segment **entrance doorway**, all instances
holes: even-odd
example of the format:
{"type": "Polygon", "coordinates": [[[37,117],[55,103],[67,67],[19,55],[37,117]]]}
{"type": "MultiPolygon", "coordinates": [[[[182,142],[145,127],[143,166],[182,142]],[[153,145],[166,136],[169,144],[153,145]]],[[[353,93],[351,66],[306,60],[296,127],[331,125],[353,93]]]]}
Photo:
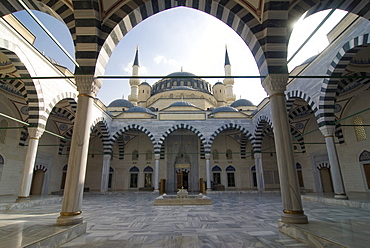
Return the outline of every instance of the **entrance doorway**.
{"type": "Polygon", "coordinates": [[[334,192],[333,187],[331,175],[330,170],[329,168],[324,167],[320,169],[320,175],[322,184],[323,192],[326,193],[330,193],[334,192]]]}
{"type": "Polygon", "coordinates": [[[39,169],[34,171],[32,182],[30,193],[32,195],[41,195],[42,191],[42,189],[44,178],[44,174],[45,172],[41,169],[39,169]]]}
{"type": "Polygon", "coordinates": [[[181,188],[188,190],[188,174],[189,174],[188,172],[180,171],[181,172],[177,172],[177,189],[183,189],[181,188]]]}

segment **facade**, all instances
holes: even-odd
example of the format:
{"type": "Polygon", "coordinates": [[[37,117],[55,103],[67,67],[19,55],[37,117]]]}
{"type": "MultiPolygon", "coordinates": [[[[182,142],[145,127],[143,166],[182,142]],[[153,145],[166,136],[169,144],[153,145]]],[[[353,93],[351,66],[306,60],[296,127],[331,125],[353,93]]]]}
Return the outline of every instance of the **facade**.
{"type": "MultiPolygon", "coordinates": [[[[135,17],[124,16],[121,24],[113,25],[114,18],[102,24],[107,32],[99,31],[100,38],[106,41],[95,61],[80,51],[82,38],[75,39],[77,59],[84,74],[76,72],[73,78],[59,78],[74,75],[65,68],[36,50],[32,45],[34,36],[9,15],[0,21],[0,70],[1,76],[0,93],[0,195],[19,195],[18,201],[27,200],[30,194],[40,195],[64,191],[64,202],[58,224],[65,225],[81,222],[82,190],[101,192],[133,190],[174,192],[183,187],[194,193],[215,190],[281,190],[284,208],[282,218],[285,222],[306,223],[308,218],[303,214],[299,191],[333,193],[336,198],[346,199],[346,192],[368,192],[370,188],[370,145],[367,137],[370,105],[368,88],[370,64],[368,6],[362,5],[350,9],[346,1],[338,7],[351,12],[328,35],[330,45],[321,53],[297,67],[290,73],[278,73],[282,66],[277,58],[281,51],[273,51],[272,45],[255,30],[262,28],[245,22],[240,11],[236,13],[231,27],[236,30],[251,48],[264,78],[262,84],[270,96],[257,106],[245,99],[236,99],[233,93],[233,79],[226,77],[224,81],[213,85],[189,72],[175,72],[151,85],[136,78],[130,79],[131,93],[127,99],[115,99],[107,106],[94,97],[101,84],[94,76],[102,74],[106,62],[116,43],[112,37],[123,37],[121,27],[145,12],[136,12],[135,17]],[[46,79],[33,79],[39,76],[52,78],[46,79]]],[[[64,16],[72,13],[77,20],[79,9],[67,7],[64,12],[52,3],[35,2],[33,7],[53,15],[59,14],[70,28],[74,38],[81,35],[64,16]]],[[[296,1],[288,7],[290,22],[304,10],[309,10],[311,14],[321,10],[324,5],[296,1]]],[[[249,18],[267,18],[275,10],[269,1],[265,1],[263,17],[256,12],[249,18]]],[[[225,51],[225,76],[232,76],[232,60],[225,51]]],[[[140,76],[138,51],[136,51],[132,76],[140,76]]],[[[10,5],[1,9],[2,15],[16,11],[10,5]]]]}

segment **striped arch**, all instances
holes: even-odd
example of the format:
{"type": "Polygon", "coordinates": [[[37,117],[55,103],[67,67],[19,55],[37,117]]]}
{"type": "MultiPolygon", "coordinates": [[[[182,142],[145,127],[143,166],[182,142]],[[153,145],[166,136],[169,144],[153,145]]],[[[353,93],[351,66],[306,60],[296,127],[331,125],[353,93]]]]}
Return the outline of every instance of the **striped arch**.
{"type": "MultiPolygon", "coordinates": [[[[370,79],[368,78],[359,78],[361,79],[353,78],[344,78],[339,81],[337,90],[336,91],[336,96],[338,96],[343,93],[344,93],[348,90],[350,90],[359,85],[367,84],[370,83],[370,79]],[[347,88],[345,88],[349,85],[352,85],[347,88]]],[[[360,77],[363,76],[367,76],[367,73],[363,72],[357,72],[353,74],[350,75],[352,76],[356,76],[360,77]]]]}
{"type": "Polygon", "coordinates": [[[70,104],[71,110],[73,113],[76,113],[77,105],[77,92],[64,92],[59,94],[55,97],[52,100],[48,105],[45,110],[45,114],[47,117],[49,116],[51,112],[58,103],[63,100],[67,100],[70,104]]]}
{"type": "Polygon", "coordinates": [[[155,144],[154,148],[154,152],[156,153],[160,153],[161,151],[161,147],[163,146],[164,148],[164,142],[167,137],[173,132],[180,129],[185,129],[190,131],[197,135],[201,142],[201,147],[204,146],[204,151],[205,153],[209,153],[210,151],[205,138],[201,132],[192,126],[191,125],[180,123],[182,124],[178,124],[170,128],[160,137],[159,141],[155,144]]]}
{"type": "Polygon", "coordinates": [[[322,162],[324,163],[319,163],[321,164],[317,165],[317,169],[320,170],[323,168],[327,168],[330,169],[330,164],[326,162],[322,162]]]}
{"type": "Polygon", "coordinates": [[[58,154],[61,155],[63,154],[63,151],[64,147],[68,144],[66,143],[70,143],[70,141],[68,141],[72,139],[73,129],[68,130],[63,136],[66,139],[63,139],[61,137],[59,147],[58,154]]]}
{"type": "MultiPolygon", "coordinates": [[[[285,36],[279,37],[274,33],[273,40],[262,38],[259,41],[254,34],[262,33],[268,26],[260,23],[256,18],[237,2],[228,0],[224,1],[214,1],[210,0],[204,1],[187,0],[181,1],[155,0],[150,0],[146,2],[132,1],[128,1],[118,7],[116,11],[112,13],[103,20],[101,39],[105,40],[99,55],[96,65],[95,75],[103,75],[108,61],[113,51],[121,39],[134,27],[143,20],[164,10],[180,6],[184,6],[202,11],[215,17],[226,24],[236,32],[245,42],[248,45],[254,56],[261,75],[267,75],[269,70],[265,59],[271,57],[276,61],[277,52],[264,52],[260,44],[267,46],[268,42],[276,44],[276,40],[285,43],[285,36]]],[[[266,12],[272,11],[267,8],[274,4],[271,4],[266,6],[266,12]]],[[[285,50],[282,55],[286,62],[285,54],[285,50]]],[[[281,9],[278,14],[280,16],[281,9]]],[[[282,69],[279,66],[279,71],[282,69]]]]}
{"type": "Polygon", "coordinates": [[[297,98],[299,98],[305,101],[310,107],[314,113],[317,112],[318,108],[316,105],[316,103],[312,100],[310,96],[303,92],[298,90],[293,90],[295,91],[288,91],[286,94],[286,102],[288,114],[292,109],[294,102],[297,98]]]}
{"type": "MultiPolygon", "coordinates": [[[[252,145],[254,142],[254,138],[247,129],[238,124],[232,123],[228,123],[230,124],[226,124],[220,127],[211,135],[210,140],[208,145],[209,153],[211,152],[211,148],[215,138],[217,137],[217,135],[224,131],[228,129],[235,129],[241,131],[244,136],[246,136],[247,140],[249,140],[251,143],[252,145]]],[[[241,145],[241,151],[243,151],[242,149],[243,147],[243,142],[241,145]]],[[[244,153],[246,152],[245,149],[245,145],[244,147],[244,153]]],[[[241,155],[242,157],[242,154],[241,155]]]]}
{"type": "MultiPolygon", "coordinates": [[[[323,84],[320,95],[319,111],[315,114],[318,120],[319,127],[327,125],[332,125],[335,120],[334,112],[334,108],[337,94],[341,79],[337,78],[329,79],[324,79],[323,84]]],[[[351,58],[362,48],[370,44],[370,38],[369,34],[364,34],[351,40],[346,43],[342,47],[333,59],[329,69],[326,74],[329,76],[341,76],[345,71],[345,69],[350,62],[351,58]]]]}
{"type": "Polygon", "coordinates": [[[304,139],[299,131],[295,128],[291,126],[290,129],[290,131],[292,135],[296,140],[299,145],[300,145],[302,153],[305,153],[306,151],[305,146],[304,139]]]}
{"type": "Polygon", "coordinates": [[[255,131],[255,139],[253,145],[253,152],[257,153],[261,153],[262,144],[263,138],[267,133],[267,131],[272,131],[273,129],[272,121],[266,116],[263,115],[259,117],[257,121],[257,125],[255,131]]]}
{"type": "MultiPolygon", "coordinates": [[[[75,40],[75,34],[76,30],[73,10],[73,6],[67,1],[43,0],[36,0],[38,1],[30,0],[23,0],[29,9],[36,10],[43,12],[54,17],[60,21],[64,22],[68,28],[74,40],[75,40]]],[[[6,0],[7,4],[4,4],[0,10],[0,16],[2,16],[22,10],[24,9],[17,0],[6,0]]]]}
{"type": "Polygon", "coordinates": [[[113,135],[113,139],[111,141],[111,150],[112,148],[114,143],[117,142],[119,151],[119,159],[124,159],[124,153],[125,143],[123,139],[123,133],[127,131],[132,131],[136,130],[140,131],[144,133],[148,136],[152,143],[155,151],[155,139],[152,133],[145,128],[140,125],[135,124],[131,124],[127,126],[122,128],[113,135]]]}
{"type": "Polygon", "coordinates": [[[48,171],[47,170],[47,168],[43,165],[35,165],[34,167],[34,171],[38,170],[42,170],[44,172],[48,171]]]}
{"type": "Polygon", "coordinates": [[[91,131],[92,133],[95,129],[97,135],[101,140],[103,144],[104,154],[111,154],[112,152],[113,142],[112,142],[108,124],[104,118],[101,117],[94,120],[92,127],[91,125],[91,131]]]}
{"type": "MultiPolygon", "coordinates": [[[[28,104],[29,115],[28,122],[31,125],[35,127],[45,128],[46,124],[46,119],[43,115],[44,105],[44,100],[40,84],[36,81],[29,79],[25,79],[21,80],[10,80],[9,83],[16,87],[21,93],[25,98],[28,104]]],[[[30,74],[28,72],[26,67],[15,53],[5,48],[0,48],[0,52],[4,53],[12,63],[16,69],[20,77],[30,78],[30,74]]],[[[10,46],[14,45],[7,41],[3,44],[7,44],[10,46]]],[[[9,77],[14,76],[13,74],[9,77]]]]}
{"type": "MultiPolygon", "coordinates": [[[[54,107],[52,111],[54,113],[68,119],[73,125],[75,117],[75,112],[71,112],[64,108],[54,107]]],[[[71,127],[70,130],[69,130],[63,134],[63,137],[67,139],[59,138],[61,139],[60,140],[58,154],[61,155],[62,155],[63,151],[64,148],[67,143],[69,143],[68,139],[71,140],[72,136],[73,130],[71,127]]]]}

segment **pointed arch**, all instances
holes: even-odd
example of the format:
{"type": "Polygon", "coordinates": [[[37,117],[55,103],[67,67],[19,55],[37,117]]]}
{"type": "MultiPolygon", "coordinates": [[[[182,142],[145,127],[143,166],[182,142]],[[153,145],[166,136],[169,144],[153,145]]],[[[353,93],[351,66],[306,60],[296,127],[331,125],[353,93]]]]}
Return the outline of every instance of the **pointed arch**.
{"type": "Polygon", "coordinates": [[[253,144],[253,152],[256,153],[261,153],[262,144],[263,138],[267,132],[269,132],[273,131],[273,127],[272,122],[267,116],[263,115],[262,115],[258,117],[257,123],[254,136],[255,138],[253,144]]]}
{"type": "MultiPolygon", "coordinates": [[[[319,127],[327,125],[333,125],[334,121],[335,121],[334,110],[335,103],[338,92],[338,87],[340,87],[341,78],[333,78],[329,79],[325,78],[323,82],[320,94],[319,110],[315,114],[318,120],[319,127]]],[[[325,74],[329,76],[335,75],[336,76],[340,76],[344,73],[345,69],[350,62],[352,57],[360,50],[365,46],[369,46],[370,42],[370,37],[369,33],[357,37],[345,43],[342,47],[334,57],[329,69],[325,74]]]]}
{"type": "Polygon", "coordinates": [[[287,91],[286,94],[286,104],[288,113],[291,111],[295,100],[298,98],[304,100],[308,105],[314,113],[318,110],[318,108],[316,104],[308,94],[298,90],[295,90],[291,91],[287,91]]]}
{"type": "Polygon", "coordinates": [[[92,131],[97,130],[97,134],[98,136],[101,140],[103,144],[104,154],[111,154],[112,150],[113,142],[112,142],[110,133],[109,129],[109,125],[108,125],[106,120],[102,117],[99,117],[93,121],[93,123],[91,127],[91,132],[94,132],[92,131]]]}
{"type": "Polygon", "coordinates": [[[177,130],[182,129],[188,130],[192,132],[197,135],[201,142],[201,146],[202,144],[204,147],[205,153],[210,153],[210,151],[205,138],[203,134],[198,130],[192,126],[187,124],[182,123],[180,124],[174,125],[174,126],[170,128],[166,131],[164,133],[159,139],[159,141],[155,144],[154,148],[156,153],[160,153],[161,148],[164,144],[164,140],[173,132],[177,130]]]}

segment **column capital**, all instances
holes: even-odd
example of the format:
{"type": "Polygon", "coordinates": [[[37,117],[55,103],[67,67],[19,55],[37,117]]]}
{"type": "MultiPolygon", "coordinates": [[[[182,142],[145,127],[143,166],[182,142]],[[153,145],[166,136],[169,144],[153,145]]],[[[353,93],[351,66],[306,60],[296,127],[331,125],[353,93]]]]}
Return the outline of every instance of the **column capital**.
{"type": "Polygon", "coordinates": [[[288,82],[288,74],[268,74],[266,78],[263,80],[262,85],[268,95],[271,96],[275,94],[282,93],[286,90],[287,80],[288,82]]]}
{"type": "Polygon", "coordinates": [[[45,130],[43,129],[38,128],[34,127],[30,127],[29,126],[28,131],[30,138],[37,139],[39,139],[41,137],[45,130]]]}
{"type": "Polygon", "coordinates": [[[262,154],[258,152],[259,153],[254,153],[254,158],[257,159],[261,159],[262,158],[262,154]]]}
{"type": "Polygon", "coordinates": [[[77,88],[80,94],[86,95],[88,96],[95,97],[97,93],[101,87],[102,83],[100,79],[95,79],[93,75],[75,75],[76,85],[77,83],[77,88]]]}
{"type": "Polygon", "coordinates": [[[206,153],[205,155],[205,159],[208,160],[210,160],[211,154],[210,153],[206,153]]]}
{"type": "Polygon", "coordinates": [[[334,137],[335,131],[335,127],[336,129],[335,125],[326,125],[324,126],[323,126],[319,128],[324,137],[334,137]]]}
{"type": "Polygon", "coordinates": [[[160,158],[160,154],[154,154],[154,156],[155,160],[159,160],[160,158]]]}

